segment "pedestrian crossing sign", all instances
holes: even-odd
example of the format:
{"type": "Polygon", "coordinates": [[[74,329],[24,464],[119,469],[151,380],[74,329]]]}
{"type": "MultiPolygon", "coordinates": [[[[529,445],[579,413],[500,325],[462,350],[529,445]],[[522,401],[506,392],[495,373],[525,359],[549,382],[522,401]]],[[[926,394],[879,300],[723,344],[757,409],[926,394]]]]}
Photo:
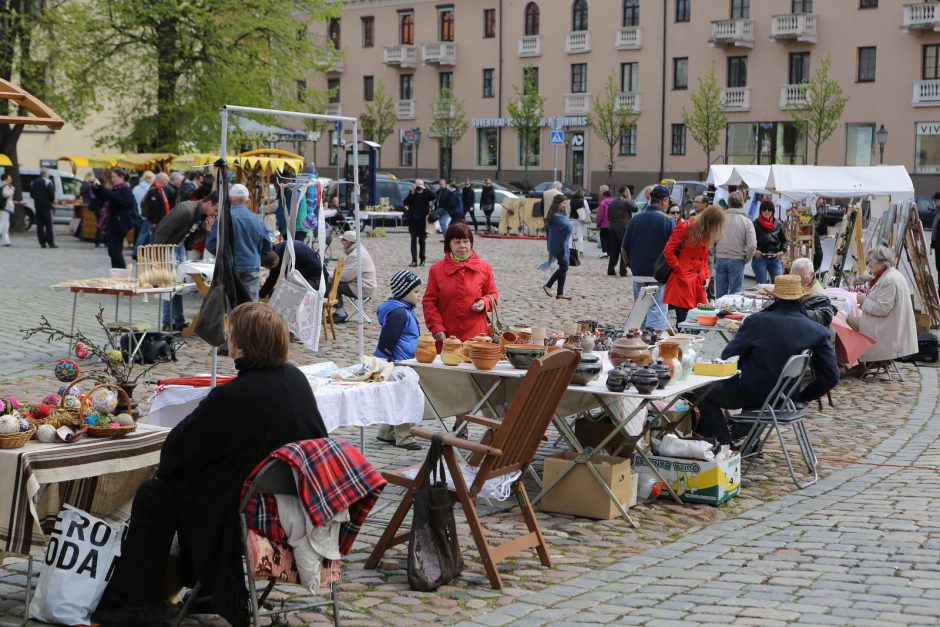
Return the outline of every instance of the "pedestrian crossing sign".
{"type": "Polygon", "coordinates": [[[558,130],[550,131],[550,145],[560,145],[564,143],[564,131],[558,130]]]}

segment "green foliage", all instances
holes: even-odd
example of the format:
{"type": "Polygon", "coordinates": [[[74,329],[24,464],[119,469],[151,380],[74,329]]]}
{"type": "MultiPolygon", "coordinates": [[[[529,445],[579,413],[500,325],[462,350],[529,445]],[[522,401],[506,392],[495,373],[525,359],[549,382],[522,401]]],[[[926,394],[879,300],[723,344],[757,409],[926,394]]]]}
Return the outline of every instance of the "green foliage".
{"type": "Polygon", "coordinates": [[[536,84],[535,73],[529,70],[533,67],[529,66],[525,70],[523,85],[512,85],[516,97],[507,103],[507,108],[511,123],[514,127],[520,142],[523,155],[525,183],[528,183],[528,168],[535,156],[535,149],[538,145],[541,131],[541,122],[545,99],[540,95],[536,84]]]}
{"type": "Polygon", "coordinates": [[[611,72],[601,93],[592,98],[592,110],[588,116],[588,122],[594,133],[608,148],[608,185],[612,184],[614,150],[623,132],[635,126],[641,114],[634,111],[632,106],[624,106],[620,101],[620,91],[617,85],[615,73],[611,72]]]}
{"type": "Polygon", "coordinates": [[[709,73],[704,77],[699,77],[697,90],[691,94],[692,111],[688,112],[683,106],[682,113],[683,122],[695,142],[701,147],[706,154],[706,171],[711,163],[711,156],[720,144],[721,136],[725,131],[727,124],[727,115],[725,111],[725,104],[718,82],[715,64],[713,61],[709,73]]]}
{"type": "Polygon", "coordinates": [[[387,93],[384,81],[380,79],[375,88],[372,102],[365,102],[364,111],[360,116],[363,138],[383,144],[390,134],[394,131],[397,118],[393,100],[387,93]]]}
{"type": "Polygon", "coordinates": [[[812,78],[805,86],[805,104],[792,106],[787,109],[797,128],[814,144],[814,165],[818,165],[820,146],[831,138],[837,128],[848,99],[837,80],[830,77],[831,53],[823,60],[812,78]]]}
{"type": "Polygon", "coordinates": [[[442,88],[432,101],[432,111],[433,121],[430,128],[430,135],[438,144],[442,153],[446,156],[441,165],[441,177],[450,178],[450,160],[449,156],[453,147],[467,131],[469,126],[462,102],[456,98],[451,88],[442,88]]]}

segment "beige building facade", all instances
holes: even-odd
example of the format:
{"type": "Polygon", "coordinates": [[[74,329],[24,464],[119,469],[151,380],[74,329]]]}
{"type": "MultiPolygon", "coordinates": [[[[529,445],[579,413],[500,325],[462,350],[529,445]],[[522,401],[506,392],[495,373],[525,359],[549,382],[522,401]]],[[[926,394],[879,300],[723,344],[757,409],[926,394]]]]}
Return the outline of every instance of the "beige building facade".
{"type": "MultiPolygon", "coordinates": [[[[813,146],[797,131],[786,109],[806,97],[802,86],[830,54],[833,73],[849,99],[835,134],[820,148],[820,165],[876,165],[883,159],[877,131],[884,127],[883,163],[906,165],[920,194],[940,190],[940,4],[885,0],[441,0],[345,0],[342,18],[331,24],[310,27],[338,41],[345,55],[334,71],[317,78],[317,86],[339,88],[329,111],[357,117],[381,80],[395,103],[397,126],[382,146],[381,169],[403,177],[437,177],[443,157],[427,132],[432,122],[432,100],[442,86],[451,86],[468,116],[469,127],[451,154],[453,176],[523,181],[522,152],[507,109],[528,67],[536,68],[538,89],[545,100],[538,155],[527,174],[531,185],[556,176],[570,185],[595,189],[607,180],[608,149],[587,124],[592,101],[612,73],[623,101],[641,113],[636,128],[623,134],[614,149],[614,181],[637,187],[664,177],[700,179],[706,170],[706,156],[682,124],[682,111],[701,78],[714,63],[726,105],[729,126],[712,157],[712,163],[813,163],[813,146]],[[553,126],[563,131],[563,145],[551,145],[553,126]],[[415,129],[422,130],[417,146],[409,142],[415,129]]],[[[327,173],[333,131],[317,145],[317,165],[327,173]]]]}

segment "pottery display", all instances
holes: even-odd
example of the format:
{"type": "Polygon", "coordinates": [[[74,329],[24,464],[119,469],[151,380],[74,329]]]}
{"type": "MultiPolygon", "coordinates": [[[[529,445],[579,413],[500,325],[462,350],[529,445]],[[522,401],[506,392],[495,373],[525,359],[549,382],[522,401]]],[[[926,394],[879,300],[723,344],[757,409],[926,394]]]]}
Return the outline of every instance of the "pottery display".
{"type": "Polygon", "coordinates": [[[518,343],[518,338],[516,334],[511,331],[504,331],[500,337],[500,346],[504,346],[508,344],[518,343]]]}
{"type": "Polygon", "coordinates": [[[634,373],[633,384],[639,393],[644,395],[652,393],[658,387],[659,379],[656,372],[647,368],[640,368],[634,373]]]}
{"type": "Polygon", "coordinates": [[[471,356],[470,360],[474,367],[479,370],[491,370],[499,362],[499,357],[477,357],[471,356]]]}
{"type": "Polygon", "coordinates": [[[665,341],[658,344],[659,358],[669,367],[671,378],[680,379],[683,372],[682,360],[683,354],[681,347],[678,343],[671,341],[665,341]]]}
{"type": "Polygon", "coordinates": [[[683,334],[677,334],[669,340],[676,343],[681,347],[681,354],[682,374],[679,378],[683,380],[687,379],[692,372],[694,364],[698,351],[695,345],[701,345],[705,338],[683,334]]]}
{"type": "Polygon", "coordinates": [[[632,383],[634,369],[618,367],[610,370],[607,374],[606,387],[613,392],[624,392],[632,383]]]}
{"type": "Polygon", "coordinates": [[[441,355],[440,355],[442,363],[449,366],[455,366],[459,365],[464,362],[462,354],[456,352],[442,351],[441,355]]]}
{"type": "Polygon", "coordinates": [[[532,363],[546,354],[546,348],[544,345],[528,344],[509,344],[504,347],[508,361],[516,368],[521,369],[528,369],[532,363]]]}
{"type": "Polygon", "coordinates": [[[670,367],[668,366],[661,359],[649,366],[649,369],[655,372],[658,378],[658,388],[663,390],[672,378],[670,367]]]}
{"type": "Polygon", "coordinates": [[[421,363],[432,363],[436,356],[436,349],[433,342],[430,347],[419,345],[415,354],[416,360],[421,363]]]}
{"type": "Polygon", "coordinates": [[[598,362],[588,362],[582,361],[577,366],[571,378],[571,383],[577,385],[586,385],[597,378],[602,370],[602,365],[598,362]]]}
{"type": "Polygon", "coordinates": [[[613,366],[618,366],[629,359],[638,365],[643,366],[649,365],[653,360],[648,344],[644,343],[636,329],[632,329],[626,337],[620,338],[613,342],[609,352],[608,356],[613,366]]]}

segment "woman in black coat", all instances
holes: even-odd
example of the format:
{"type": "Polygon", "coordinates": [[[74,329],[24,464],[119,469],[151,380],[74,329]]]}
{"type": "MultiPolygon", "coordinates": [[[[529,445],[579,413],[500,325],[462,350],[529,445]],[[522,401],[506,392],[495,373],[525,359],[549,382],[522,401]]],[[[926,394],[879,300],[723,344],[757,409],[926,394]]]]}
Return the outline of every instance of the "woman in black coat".
{"type": "Polygon", "coordinates": [[[786,252],[788,244],[782,221],[774,218],[775,208],[772,202],[765,200],[760,203],[758,218],[753,221],[756,237],[756,250],[752,262],[755,278],[758,284],[773,283],[776,276],[783,274],[782,258],[786,252]]]}
{"type": "Polygon", "coordinates": [[[419,249],[420,247],[420,265],[425,265],[425,251],[427,230],[427,219],[431,204],[435,199],[434,193],[427,189],[422,179],[417,179],[414,186],[403,202],[407,210],[406,216],[410,237],[410,249],[412,258],[411,267],[419,266],[419,249]]]}
{"type": "Polygon", "coordinates": [[[487,232],[492,232],[491,218],[495,208],[496,200],[495,190],[490,179],[488,178],[484,180],[481,192],[480,205],[481,210],[484,214],[486,221],[486,228],[487,232]]]}
{"type": "Polygon", "coordinates": [[[236,627],[248,624],[250,616],[242,567],[240,537],[237,512],[242,484],[257,464],[282,445],[301,440],[328,437],[309,384],[302,371],[287,363],[289,332],[283,319],[269,305],[255,302],[239,305],[232,313],[228,347],[239,373],[235,380],[214,388],[195,410],[171,431],[164,445],[156,477],[143,483],[135,496],[129,529],[123,545],[122,554],[94,619],[105,625],[159,625],[161,595],[164,585],[167,558],[175,534],[179,535],[184,573],[190,572],[212,598],[213,609],[236,627]]]}
{"type": "Polygon", "coordinates": [[[123,257],[123,245],[126,234],[132,228],[135,211],[135,200],[132,192],[127,182],[127,172],[122,168],[118,167],[111,171],[111,189],[101,186],[96,178],[93,183],[95,195],[104,202],[108,213],[107,230],[107,244],[112,268],[126,268],[126,263],[123,257]]]}

